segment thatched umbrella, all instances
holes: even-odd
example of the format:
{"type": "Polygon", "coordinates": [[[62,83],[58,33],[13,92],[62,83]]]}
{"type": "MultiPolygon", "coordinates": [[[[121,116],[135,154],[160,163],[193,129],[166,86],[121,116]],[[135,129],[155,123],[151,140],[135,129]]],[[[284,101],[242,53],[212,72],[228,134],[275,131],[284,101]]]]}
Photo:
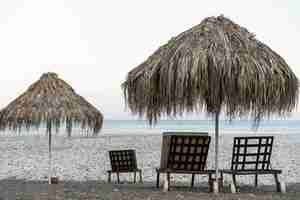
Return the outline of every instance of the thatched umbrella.
{"type": "Polygon", "coordinates": [[[122,85],[127,105],[134,114],[144,115],[149,120],[150,124],[157,121],[162,115],[173,116],[182,115],[183,112],[203,112],[215,117],[215,159],[216,177],[218,177],[218,139],[219,131],[218,124],[220,111],[223,111],[226,117],[230,120],[236,117],[251,116],[257,126],[262,118],[275,114],[282,116],[290,113],[296,105],[298,97],[298,79],[283,59],[266,45],[256,39],[254,35],[244,28],[236,24],[227,18],[221,16],[205,18],[201,23],[171,39],[168,43],[162,46],[144,62],[129,72],[126,80],[122,85]]]}
{"type": "Polygon", "coordinates": [[[103,118],[102,113],[89,103],[82,97],[74,92],[71,86],[64,81],[58,78],[57,74],[53,73],[44,73],[39,80],[31,85],[26,92],[25,92],[12,102],[6,107],[0,111],[0,130],[8,129],[21,131],[25,128],[28,132],[32,126],[38,128],[41,124],[45,124],[49,139],[49,185],[51,182],[51,132],[53,126],[57,132],[62,123],[66,125],[66,130],[69,136],[71,135],[73,124],[81,124],[81,128],[86,130],[91,131],[95,134],[99,132],[102,126],[103,118]]]}

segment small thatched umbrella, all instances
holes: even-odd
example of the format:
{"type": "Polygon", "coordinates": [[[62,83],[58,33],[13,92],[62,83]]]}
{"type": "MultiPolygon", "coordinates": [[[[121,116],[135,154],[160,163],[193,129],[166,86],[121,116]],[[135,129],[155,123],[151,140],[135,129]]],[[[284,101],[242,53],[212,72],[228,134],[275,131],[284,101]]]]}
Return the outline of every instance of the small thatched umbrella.
{"type": "Polygon", "coordinates": [[[71,135],[73,124],[81,124],[81,128],[86,130],[91,131],[95,134],[99,132],[102,126],[103,118],[102,113],[89,103],[82,97],[74,92],[71,86],[64,81],[58,78],[57,74],[53,73],[44,73],[39,80],[31,85],[26,92],[13,101],[6,107],[0,111],[0,130],[4,130],[7,128],[13,130],[18,130],[20,131],[24,129],[29,131],[31,127],[39,128],[40,124],[46,124],[46,128],[49,138],[49,185],[51,182],[51,132],[53,126],[57,131],[64,122],[66,125],[66,130],[69,136],[71,135]]]}
{"type": "Polygon", "coordinates": [[[249,115],[253,118],[255,125],[264,117],[268,117],[272,114],[278,114],[282,116],[291,112],[297,103],[298,95],[298,79],[283,59],[266,45],[257,40],[252,33],[223,16],[206,18],[201,23],[173,38],[166,44],[161,47],[143,63],[129,72],[126,80],[122,85],[127,105],[134,114],[145,115],[150,124],[157,121],[162,115],[173,116],[180,115],[184,112],[198,112],[205,111],[208,115],[215,116],[215,159],[216,177],[218,177],[218,127],[219,115],[222,110],[228,119],[249,115]]]}

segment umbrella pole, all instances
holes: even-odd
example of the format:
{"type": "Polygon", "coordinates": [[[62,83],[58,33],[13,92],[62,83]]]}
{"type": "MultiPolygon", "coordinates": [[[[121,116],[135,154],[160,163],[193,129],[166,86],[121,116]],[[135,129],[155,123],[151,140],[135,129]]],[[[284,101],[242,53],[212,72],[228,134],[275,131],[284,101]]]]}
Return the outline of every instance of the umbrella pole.
{"type": "Polygon", "coordinates": [[[52,170],[51,163],[51,121],[50,123],[48,120],[47,125],[49,140],[49,166],[48,179],[48,183],[51,184],[51,168],[52,170]]]}
{"type": "Polygon", "coordinates": [[[214,193],[218,193],[219,191],[219,178],[218,180],[219,174],[218,160],[219,148],[219,112],[216,112],[215,117],[215,180],[214,189],[214,193]]]}

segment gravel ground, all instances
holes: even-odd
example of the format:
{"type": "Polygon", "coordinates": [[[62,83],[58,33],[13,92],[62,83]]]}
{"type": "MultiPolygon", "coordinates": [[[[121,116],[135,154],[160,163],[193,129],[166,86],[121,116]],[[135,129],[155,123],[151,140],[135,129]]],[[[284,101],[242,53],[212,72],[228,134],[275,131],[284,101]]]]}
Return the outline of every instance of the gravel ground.
{"type": "Polygon", "coordinates": [[[266,185],[255,189],[251,186],[247,185],[240,186],[240,192],[235,194],[229,193],[229,188],[225,187],[223,192],[217,195],[208,192],[208,187],[201,183],[191,190],[191,188],[182,186],[172,187],[170,192],[165,193],[161,189],[156,189],[153,183],[135,184],[128,184],[130,183],[116,185],[112,184],[108,184],[100,181],[91,181],[79,182],[73,181],[61,182],[56,185],[48,185],[47,182],[35,181],[13,180],[15,181],[2,180],[0,183],[0,193],[1,191],[0,199],[20,199],[27,200],[36,199],[75,200],[89,199],[90,200],[96,199],[107,200],[176,200],[187,199],[185,200],[212,199],[236,200],[241,199],[247,200],[258,199],[287,199],[300,199],[300,184],[292,184],[288,185],[288,190],[286,194],[282,194],[274,192],[274,187],[270,185],[266,185]]]}
{"type": "MultiPolygon", "coordinates": [[[[97,138],[74,138],[54,137],[53,141],[52,168],[52,174],[59,177],[60,180],[69,181],[107,180],[106,170],[110,170],[110,164],[108,154],[108,150],[123,149],[135,149],[137,154],[138,167],[143,170],[143,179],[154,183],[156,175],[154,168],[160,165],[161,135],[141,135],[109,136],[105,135],[97,138]]],[[[33,180],[47,180],[48,174],[48,142],[46,137],[26,136],[28,137],[1,137],[0,142],[0,180],[14,176],[18,179],[33,180]]],[[[296,140],[287,135],[275,135],[272,158],[272,167],[282,169],[283,173],[280,178],[286,182],[291,183],[296,183],[300,182],[300,153],[300,142],[292,142],[296,140]]],[[[220,139],[220,168],[229,168],[232,154],[232,143],[234,135],[222,135],[220,139]]],[[[214,156],[214,138],[212,138],[207,164],[208,168],[213,168],[214,156]]],[[[274,181],[272,176],[262,176],[259,180],[259,184],[273,184],[274,181]]],[[[245,176],[238,179],[238,182],[252,185],[253,177],[245,176]]],[[[185,176],[177,175],[172,177],[177,181],[186,182],[190,180],[190,176],[185,176]]],[[[127,179],[132,180],[132,176],[122,175],[121,179],[127,179]]],[[[195,181],[200,183],[204,179],[200,177],[196,177],[195,181]]],[[[225,182],[230,181],[230,177],[225,176],[225,182]]]]}
{"type": "MultiPolygon", "coordinates": [[[[274,180],[272,176],[259,176],[259,190],[254,190],[252,186],[253,182],[253,176],[238,177],[238,183],[240,186],[240,194],[229,194],[226,190],[228,183],[231,179],[229,175],[224,177],[225,192],[216,197],[212,194],[209,194],[207,188],[207,177],[195,176],[196,189],[191,192],[188,186],[190,182],[190,175],[176,175],[171,177],[171,183],[175,186],[185,186],[183,187],[173,187],[169,193],[164,193],[154,188],[154,184],[156,176],[154,168],[158,166],[160,162],[161,140],[161,135],[155,134],[151,135],[104,135],[94,138],[75,137],[69,138],[61,137],[54,137],[53,144],[52,167],[53,175],[59,177],[60,183],[55,196],[59,199],[137,199],[204,199],[299,199],[300,186],[300,147],[299,138],[294,135],[275,135],[275,139],[273,148],[272,163],[273,168],[283,169],[283,173],[280,177],[280,181],[285,181],[288,193],[283,196],[275,192],[274,180]],[[136,149],[138,163],[138,167],[143,170],[143,180],[149,184],[137,185],[128,184],[114,185],[104,184],[107,178],[106,170],[110,169],[108,154],[108,150],[125,149],[136,149]]],[[[41,196],[35,198],[46,198],[49,189],[47,184],[45,184],[48,174],[48,142],[46,137],[36,136],[28,136],[26,137],[1,137],[0,144],[0,185],[2,188],[8,185],[16,188],[15,193],[19,193],[20,199],[28,198],[35,199],[32,195],[41,196]],[[9,177],[14,177],[18,183],[5,183],[9,177]],[[28,191],[32,184],[39,188],[36,192],[28,191]]],[[[233,135],[221,135],[220,142],[220,168],[229,168],[231,159],[233,135]]],[[[212,139],[208,160],[207,168],[213,168],[214,142],[214,137],[212,139]]],[[[134,177],[121,174],[121,181],[132,181],[134,177]]],[[[2,190],[0,197],[8,190],[2,190]]]]}

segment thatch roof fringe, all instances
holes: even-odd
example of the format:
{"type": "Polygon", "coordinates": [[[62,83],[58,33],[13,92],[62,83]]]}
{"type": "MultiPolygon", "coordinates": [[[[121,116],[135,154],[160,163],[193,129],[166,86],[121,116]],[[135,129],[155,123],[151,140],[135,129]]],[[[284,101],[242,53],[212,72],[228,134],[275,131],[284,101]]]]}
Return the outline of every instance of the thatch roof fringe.
{"type": "Polygon", "coordinates": [[[222,16],[205,18],[201,23],[171,39],[168,43],[162,46],[144,62],[129,72],[125,81],[122,86],[127,105],[133,113],[146,116],[150,123],[157,120],[162,115],[181,115],[184,111],[193,112],[205,111],[208,115],[219,111],[223,106],[226,116],[230,119],[250,113],[253,119],[257,122],[263,117],[273,114],[285,115],[291,112],[298,101],[299,83],[297,78],[284,59],[266,45],[256,39],[253,33],[222,16]]]}
{"type": "Polygon", "coordinates": [[[68,133],[71,133],[73,124],[81,124],[81,128],[92,130],[95,134],[99,132],[102,126],[103,118],[102,113],[89,103],[82,97],[74,92],[71,86],[61,79],[59,79],[57,74],[53,73],[44,73],[39,80],[31,85],[26,92],[25,92],[13,101],[6,107],[0,111],[0,129],[5,129],[7,128],[15,130],[24,127],[28,129],[31,127],[39,127],[41,123],[45,123],[50,122],[58,130],[61,124],[62,123],[66,123],[66,129],[68,133]]]}

